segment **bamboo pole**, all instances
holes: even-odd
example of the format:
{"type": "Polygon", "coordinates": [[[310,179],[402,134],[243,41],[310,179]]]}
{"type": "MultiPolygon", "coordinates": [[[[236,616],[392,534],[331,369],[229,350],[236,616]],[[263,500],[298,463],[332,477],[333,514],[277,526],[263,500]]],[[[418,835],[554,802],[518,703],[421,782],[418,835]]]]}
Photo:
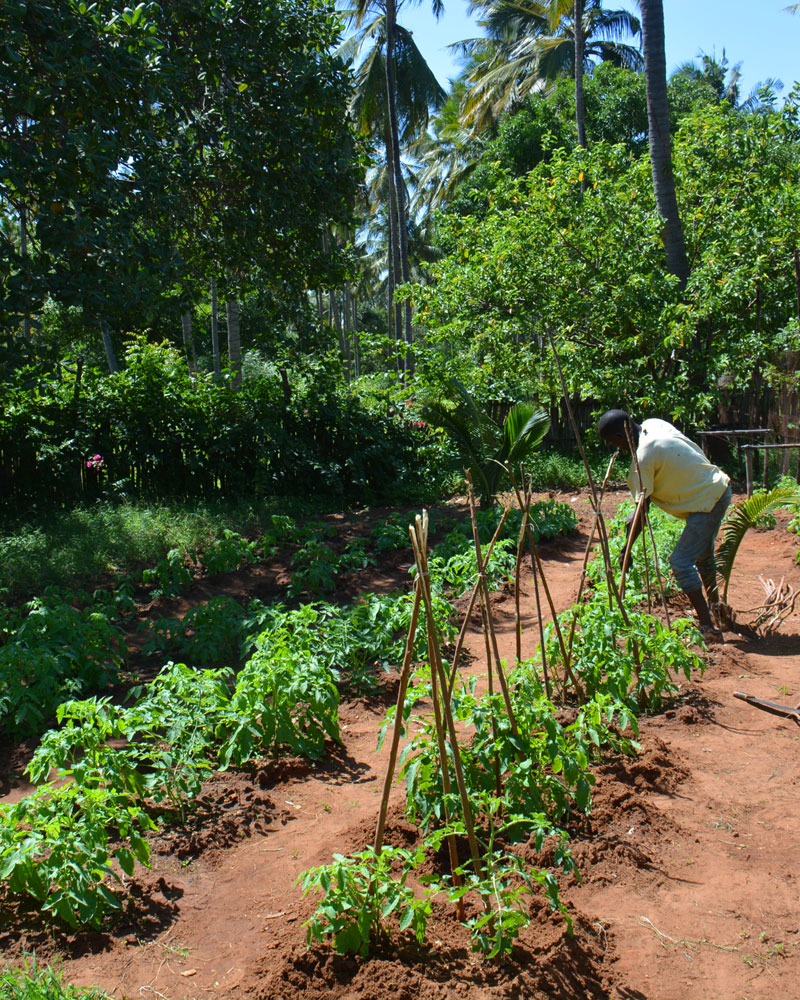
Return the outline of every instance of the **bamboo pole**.
{"type": "MultiPolygon", "coordinates": [[[[481,585],[481,595],[485,612],[485,617],[494,656],[495,669],[502,693],[511,728],[515,738],[519,737],[515,716],[501,662],[495,629],[491,613],[491,608],[488,587],[486,580],[477,523],[474,491],[470,473],[467,469],[466,475],[473,535],[473,539],[475,547],[479,581],[481,585]]],[[[491,660],[488,665],[491,672],[491,660]]]]}
{"type": "MultiPolygon", "coordinates": [[[[422,598],[425,605],[429,665],[431,673],[431,686],[434,718],[440,762],[444,798],[443,805],[446,825],[450,826],[449,802],[451,791],[450,777],[444,730],[442,719],[442,700],[440,696],[437,672],[435,668],[431,632],[433,625],[433,608],[431,596],[429,572],[426,559],[422,560],[421,553],[427,552],[428,518],[425,511],[422,518],[417,514],[414,527],[409,526],[409,532],[416,559],[417,573],[422,598]]],[[[448,842],[452,873],[455,879],[459,862],[455,837],[450,835],[448,842]]]]}
{"type": "MultiPolygon", "coordinates": [[[[427,514],[424,521],[417,515],[415,529],[410,529],[410,535],[421,582],[422,596],[426,611],[431,663],[431,676],[435,675],[442,688],[446,687],[446,678],[441,657],[441,652],[434,624],[429,574],[426,551],[422,544],[427,538],[427,514]]],[[[463,769],[450,704],[446,698],[440,704],[449,735],[455,774],[461,800],[464,823],[474,871],[479,878],[482,874],[481,869],[480,854],[476,840],[472,813],[463,773],[463,769]]],[[[447,768],[447,759],[440,750],[443,778],[447,768]]],[[[443,732],[440,737],[443,746],[443,732]]]]}
{"type": "MultiPolygon", "coordinates": [[[[459,659],[472,612],[480,590],[480,578],[478,578],[473,588],[467,611],[458,636],[450,670],[447,692],[448,698],[451,698],[459,659]]],[[[489,560],[509,513],[510,508],[505,508],[486,553],[486,562],[489,560]]]]}
{"type": "Polygon", "coordinates": [[[615,600],[618,606],[626,626],[630,624],[626,610],[618,592],[611,562],[607,529],[598,500],[597,493],[591,471],[569,397],[563,371],[552,333],[549,328],[545,328],[558,371],[563,396],[570,423],[586,470],[593,506],[598,518],[598,526],[600,534],[600,542],[606,568],[607,584],[609,588],[609,601],[615,600]]]}
{"type": "MultiPolygon", "coordinates": [[[[598,516],[596,511],[585,549],[579,586],[575,602],[575,607],[580,603],[587,575],[588,560],[598,525],[598,516]]],[[[601,504],[612,469],[619,452],[617,451],[611,456],[599,495],[598,506],[601,504]]],[[[571,625],[568,649],[571,658],[573,647],[577,618],[574,614],[571,625]]]]}
{"type": "Polygon", "coordinates": [[[515,657],[518,665],[522,659],[522,628],[520,604],[521,580],[521,571],[523,555],[523,545],[529,519],[529,510],[526,510],[517,543],[515,565],[515,657]]]}
{"type": "Polygon", "coordinates": [[[374,848],[376,855],[382,848],[390,793],[395,771],[400,738],[402,731],[402,718],[408,684],[410,676],[421,601],[421,586],[417,580],[415,587],[411,618],[400,676],[389,761],[387,767],[374,843],[374,848]]]}
{"type": "MultiPolygon", "coordinates": [[[[532,575],[533,575],[535,603],[538,625],[540,641],[540,652],[542,663],[542,669],[545,688],[545,693],[548,700],[552,700],[552,691],[549,673],[546,647],[540,597],[538,571],[535,562],[531,557],[532,575]]],[[[530,531],[530,516],[528,519],[528,531],[530,531]]],[[[527,536],[521,534],[520,539],[527,538],[527,536]]],[[[530,504],[527,505],[529,510],[530,504]]]]}
{"type": "MultiPolygon", "coordinates": [[[[539,573],[551,613],[553,623],[564,663],[564,670],[573,686],[580,702],[584,701],[584,693],[581,685],[573,673],[557,614],[543,568],[532,529],[529,523],[528,528],[528,543],[532,564],[534,563],[539,573]]],[[[523,498],[513,473],[510,472],[511,480],[520,508],[524,510],[526,503],[529,510],[531,497],[531,492],[526,488],[526,496],[523,498]]]]}
{"type": "Polygon", "coordinates": [[[643,491],[639,495],[636,506],[632,523],[627,536],[623,556],[619,589],[621,598],[624,599],[626,576],[629,566],[632,547],[635,539],[638,526],[643,516],[643,509],[647,499],[643,491]]]}

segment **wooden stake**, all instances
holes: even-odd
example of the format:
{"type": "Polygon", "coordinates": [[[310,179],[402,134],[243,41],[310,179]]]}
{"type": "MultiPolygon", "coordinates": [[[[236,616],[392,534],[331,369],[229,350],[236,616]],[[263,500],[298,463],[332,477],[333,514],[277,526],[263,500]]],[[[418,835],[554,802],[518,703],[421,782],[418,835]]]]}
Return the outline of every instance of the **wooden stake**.
{"type": "Polygon", "coordinates": [[[586,471],[592,499],[592,504],[597,516],[601,548],[606,569],[607,584],[609,589],[609,601],[615,600],[627,627],[630,623],[626,610],[618,592],[611,562],[607,530],[598,499],[597,493],[591,471],[571,404],[560,360],[551,330],[547,327],[546,331],[559,375],[565,405],[573,431],[586,471]]]}
{"type": "MultiPolygon", "coordinates": [[[[488,587],[486,581],[480,541],[477,524],[476,509],[473,486],[470,473],[467,469],[466,476],[468,487],[469,503],[479,580],[486,622],[494,656],[495,668],[505,704],[511,728],[515,737],[519,738],[517,726],[504,672],[502,667],[494,624],[491,613],[491,608],[488,587]]],[[[488,665],[491,672],[491,660],[488,665]]]]}
{"type": "Polygon", "coordinates": [[[400,738],[402,731],[402,719],[408,683],[410,676],[421,601],[421,588],[418,579],[415,586],[411,618],[400,677],[389,760],[384,781],[383,791],[374,843],[374,848],[376,855],[382,849],[390,792],[394,777],[400,738]]]}
{"type": "MultiPolygon", "coordinates": [[[[539,573],[551,613],[553,625],[555,629],[564,663],[565,672],[573,686],[579,701],[583,703],[584,695],[582,687],[573,673],[557,614],[547,582],[532,529],[529,523],[528,528],[528,544],[532,562],[539,573]]],[[[526,500],[523,498],[516,480],[510,471],[511,480],[520,508],[524,510],[526,501],[529,510],[530,504],[530,492],[526,490],[526,500]]]]}
{"type": "MultiPolygon", "coordinates": [[[[479,576],[473,588],[466,614],[459,633],[451,666],[447,691],[447,696],[451,699],[460,655],[475,602],[480,592],[480,578],[479,576]]],[[[495,544],[499,537],[509,513],[510,508],[506,508],[496,529],[486,554],[486,562],[490,558],[495,544]]]]}
{"type": "MultiPolygon", "coordinates": [[[[596,510],[590,534],[585,549],[579,586],[575,602],[575,607],[580,603],[586,579],[589,554],[594,541],[594,537],[598,527],[598,515],[596,510]]],[[[601,504],[612,469],[619,452],[617,451],[611,456],[601,488],[598,500],[598,507],[601,504]]],[[[577,618],[575,614],[571,624],[568,651],[571,658],[573,647],[577,618]]]]}
{"type": "MultiPolygon", "coordinates": [[[[422,596],[426,610],[431,657],[431,675],[436,675],[443,691],[446,686],[447,681],[442,663],[440,647],[434,625],[429,573],[427,562],[427,555],[421,544],[426,535],[420,530],[420,519],[417,518],[416,532],[410,532],[422,588],[422,596]]],[[[482,874],[481,869],[480,854],[475,836],[473,817],[465,783],[462,764],[450,704],[446,698],[440,704],[449,735],[455,773],[462,805],[463,817],[473,865],[476,875],[480,878],[482,874]]],[[[442,755],[443,777],[447,766],[447,757],[442,755]]]]}
{"type": "Polygon", "coordinates": [[[643,515],[643,509],[647,499],[644,492],[640,492],[636,505],[634,516],[626,541],[623,558],[620,583],[619,587],[620,597],[624,599],[626,576],[630,561],[631,551],[636,534],[637,528],[643,515]]]}
{"type": "MultiPolygon", "coordinates": [[[[549,673],[541,605],[538,573],[535,562],[531,557],[531,563],[534,586],[535,605],[540,639],[540,652],[545,689],[545,693],[548,700],[552,700],[552,692],[549,673]]],[[[526,486],[528,498],[530,498],[531,490],[526,486]]],[[[530,529],[530,517],[528,517],[528,532],[530,529]]],[[[528,511],[531,504],[528,499],[528,511]]],[[[528,538],[526,534],[520,538],[528,538]]]]}

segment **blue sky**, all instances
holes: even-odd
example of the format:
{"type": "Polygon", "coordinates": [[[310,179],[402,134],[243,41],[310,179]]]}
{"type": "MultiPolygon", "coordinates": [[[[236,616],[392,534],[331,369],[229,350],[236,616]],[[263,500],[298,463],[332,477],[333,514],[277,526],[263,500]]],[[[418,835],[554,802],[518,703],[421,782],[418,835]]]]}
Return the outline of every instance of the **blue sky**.
{"type": "MultiPolygon", "coordinates": [[[[783,95],[788,94],[794,81],[800,80],[800,14],[791,15],[784,9],[792,0],[663,0],[668,74],[683,62],[695,59],[701,50],[720,59],[724,49],[730,64],[741,63],[742,80],[741,91],[744,96],[756,85],[770,77],[781,79],[784,85],[783,95]]],[[[404,0],[397,21],[414,33],[414,40],[445,89],[449,78],[458,75],[458,63],[446,46],[452,42],[482,34],[467,12],[468,4],[465,0],[444,0],[445,14],[437,23],[430,11],[430,0],[411,6],[411,0],[404,0]]],[[[635,10],[634,0],[605,0],[608,8],[622,7],[635,10]]]]}

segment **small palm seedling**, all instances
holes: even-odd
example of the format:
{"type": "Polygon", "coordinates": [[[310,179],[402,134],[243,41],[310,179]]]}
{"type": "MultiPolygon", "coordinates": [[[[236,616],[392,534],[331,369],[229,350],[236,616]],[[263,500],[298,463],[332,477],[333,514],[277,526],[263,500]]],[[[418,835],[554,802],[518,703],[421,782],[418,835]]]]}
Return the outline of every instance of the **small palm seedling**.
{"type": "Polygon", "coordinates": [[[779,508],[800,505],[800,488],[782,485],[767,491],[761,491],[740,501],[731,508],[723,525],[723,537],[717,551],[717,562],[719,571],[724,580],[723,603],[727,603],[728,588],[735,559],[742,541],[747,531],[758,524],[771,512],[779,508]]]}
{"type": "Polygon", "coordinates": [[[502,424],[480,409],[475,399],[462,383],[452,378],[449,385],[455,401],[434,401],[421,409],[424,421],[442,428],[451,436],[459,451],[461,459],[470,469],[478,490],[482,509],[491,506],[494,502],[506,465],[514,466],[525,459],[542,441],[549,428],[549,416],[528,400],[513,405],[502,424]]]}

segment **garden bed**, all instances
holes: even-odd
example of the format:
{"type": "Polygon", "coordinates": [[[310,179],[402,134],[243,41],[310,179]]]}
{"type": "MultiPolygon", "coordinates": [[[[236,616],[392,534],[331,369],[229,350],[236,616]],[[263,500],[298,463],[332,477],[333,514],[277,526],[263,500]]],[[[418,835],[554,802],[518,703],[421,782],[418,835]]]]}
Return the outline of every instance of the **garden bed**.
{"type": "MultiPolygon", "coordinates": [[[[34,946],[41,959],[63,955],[64,980],[103,988],[116,997],[323,998],[444,997],[619,997],[660,1000],[791,996],[799,969],[794,860],[798,818],[797,763],[800,729],[792,723],[760,713],[732,697],[734,689],[791,705],[799,702],[800,622],[795,613],[777,636],[754,644],[737,638],[708,652],[705,677],[694,677],[666,709],[640,721],[640,754],[598,765],[592,815],[570,832],[582,880],[567,879],[562,895],[575,926],[570,938],[564,920],[535,898],[533,919],[506,960],[490,961],[470,951],[469,933],[455,921],[452,906],[436,901],[424,945],[403,934],[379,942],[368,959],[335,955],[327,945],[306,950],[303,924],[315,907],[294,883],[302,871],[372,842],[387,752],[374,750],[397,675],[387,675],[380,691],[342,701],[339,714],[342,745],[329,744],[320,763],[288,758],[218,775],[204,785],[200,807],[185,824],[160,830],[152,839],[151,872],[137,868],[129,883],[129,904],[100,931],[53,930],[22,905],[0,929],[0,945],[8,959],[34,946]]],[[[738,558],[730,593],[735,607],[753,607],[761,597],[758,573],[800,581],[794,558],[798,540],[780,524],[774,531],[748,534],[738,558]]],[[[555,605],[561,610],[573,602],[589,522],[586,498],[568,498],[580,516],[580,533],[541,547],[555,605]]],[[[418,833],[402,816],[402,788],[395,786],[386,839],[393,846],[412,846],[418,833]]],[[[502,656],[514,656],[513,600],[503,593],[493,596],[502,656]]],[[[215,594],[244,598],[258,574],[247,571],[203,584],[215,594]]],[[[387,563],[359,570],[358,586],[371,591],[369,573],[382,580],[405,570],[395,555],[387,563]]],[[[485,674],[482,636],[476,627],[467,634],[471,673],[485,674]]],[[[535,645],[530,578],[525,573],[525,656],[535,645]]]]}

